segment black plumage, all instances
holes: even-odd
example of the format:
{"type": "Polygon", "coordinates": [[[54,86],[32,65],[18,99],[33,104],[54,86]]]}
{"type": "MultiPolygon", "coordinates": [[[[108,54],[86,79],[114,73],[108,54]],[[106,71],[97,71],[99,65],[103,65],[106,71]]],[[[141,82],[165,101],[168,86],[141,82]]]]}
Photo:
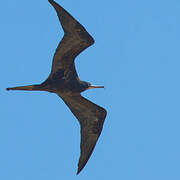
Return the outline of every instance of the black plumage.
{"type": "Polygon", "coordinates": [[[54,93],[61,97],[66,104],[74,115],[78,120],[80,124],[81,128],[81,143],[80,147],[81,149],[81,153],[78,165],[78,170],[77,174],[83,169],[89,159],[91,155],[102,130],[104,121],[107,113],[105,109],[95,104],[83,97],[82,97],[80,93],[88,89],[95,88],[103,88],[103,86],[94,86],[87,82],[80,80],[76,71],[74,61],[77,55],[90,46],[94,43],[94,39],[91,36],[81,24],[76,20],[64,9],[53,0],[48,0],[55,9],[61,24],[64,31],[64,36],[60,42],[58,46],[54,55],[53,60],[52,69],[50,74],[46,80],[42,83],[38,85],[23,86],[10,88],[7,88],[7,90],[13,90],[46,91],[54,93]]]}

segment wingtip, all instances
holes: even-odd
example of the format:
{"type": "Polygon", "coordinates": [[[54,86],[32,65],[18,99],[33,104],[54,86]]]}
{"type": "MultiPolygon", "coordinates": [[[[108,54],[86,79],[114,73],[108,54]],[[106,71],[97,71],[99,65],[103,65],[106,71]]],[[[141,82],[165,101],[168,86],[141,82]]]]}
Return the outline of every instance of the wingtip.
{"type": "Polygon", "coordinates": [[[52,0],[48,0],[49,3],[54,6],[60,6],[61,7],[56,1],[52,0]]]}
{"type": "Polygon", "coordinates": [[[47,1],[51,4],[55,3],[55,4],[57,3],[53,0],[49,0],[47,1]]]}
{"type": "Polygon", "coordinates": [[[49,3],[52,3],[54,1],[52,0],[48,0],[49,3]]]}
{"type": "Polygon", "coordinates": [[[80,160],[78,164],[78,169],[76,175],[80,175],[79,174],[84,168],[87,162],[86,160],[86,162],[82,164],[81,162],[80,164],[80,160]]]}
{"type": "Polygon", "coordinates": [[[80,175],[79,174],[83,168],[78,168],[78,170],[76,174],[76,175],[80,175]]]}

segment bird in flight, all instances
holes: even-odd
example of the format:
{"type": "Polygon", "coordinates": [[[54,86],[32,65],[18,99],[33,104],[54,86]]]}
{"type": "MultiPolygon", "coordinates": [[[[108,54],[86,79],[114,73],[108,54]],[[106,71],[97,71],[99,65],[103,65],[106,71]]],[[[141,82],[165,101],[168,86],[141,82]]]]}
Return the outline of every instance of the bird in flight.
{"type": "Polygon", "coordinates": [[[107,113],[105,109],[93,103],[87,99],[81,96],[81,91],[82,92],[88,89],[97,88],[103,88],[103,86],[96,86],[92,85],[88,82],[82,81],[80,80],[76,71],[74,61],[76,57],[84,50],[93,44],[94,40],[91,36],[81,24],[75,19],[63,8],[53,0],[48,0],[51,5],[53,6],[56,11],[58,17],[64,31],[64,35],[57,48],[53,58],[53,62],[51,71],[49,76],[43,83],[34,85],[22,86],[17,87],[7,88],[7,90],[16,90],[39,91],[47,91],[52,93],[56,93],[65,103],[69,108],[74,115],[78,120],[80,124],[81,128],[81,139],[80,150],[81,148],[80,156],[78,164],[78,168],[77,175],[83,169],[90,157],[93,151],[102,130],[105,118],[107,113]]]}

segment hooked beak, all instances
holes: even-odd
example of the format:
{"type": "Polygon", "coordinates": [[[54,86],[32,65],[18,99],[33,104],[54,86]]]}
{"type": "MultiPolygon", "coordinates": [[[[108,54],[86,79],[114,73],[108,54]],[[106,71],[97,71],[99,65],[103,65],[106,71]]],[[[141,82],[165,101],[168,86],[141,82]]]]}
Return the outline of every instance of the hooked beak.
{"type": "Polygon", "coordinates": [[[87,89],[102,88],[104,88],[104,86],[100,86],[90,85],[87,89]]]}

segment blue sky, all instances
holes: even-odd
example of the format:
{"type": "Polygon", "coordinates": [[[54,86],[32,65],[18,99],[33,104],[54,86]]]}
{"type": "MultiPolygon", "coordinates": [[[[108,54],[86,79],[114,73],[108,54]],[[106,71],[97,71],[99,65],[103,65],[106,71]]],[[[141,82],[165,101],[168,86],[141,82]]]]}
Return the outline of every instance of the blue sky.
{"type": "Polygon", "coordinates": [[[180,0],[153,0],[149,1],[137,0],[128,0],[124,1],[114,0],[108,1],[56,0],[82,24],[94,38],[96,43],[76,58],[76,65],[80,78],[93,84],[104,85],[106,89],[89,90],[82,94],[92,101],[106,108],[108,112],[103,131],[100,137],[94,152],[84,170],[76,177],[77,165],[80,152],[80,131],[78,122],[60,98],[54,94],[43,92],[6,92],[5,87],[34,84],[44,81],[50,72],[54,51],[63,33],[54,10],[46,0],[27,1],[19,0],[7,0],[1,2],[0,11],[0,37],[1,41],[0,66],[1,83],[0,88],[0,110],[1,114],[0,127],[0,180],[35,180],[84,179],[88,180],[100,178],[104,180],[115,179],[132,180],[180,180],[180,110],[180,49],[180,0]]]}

